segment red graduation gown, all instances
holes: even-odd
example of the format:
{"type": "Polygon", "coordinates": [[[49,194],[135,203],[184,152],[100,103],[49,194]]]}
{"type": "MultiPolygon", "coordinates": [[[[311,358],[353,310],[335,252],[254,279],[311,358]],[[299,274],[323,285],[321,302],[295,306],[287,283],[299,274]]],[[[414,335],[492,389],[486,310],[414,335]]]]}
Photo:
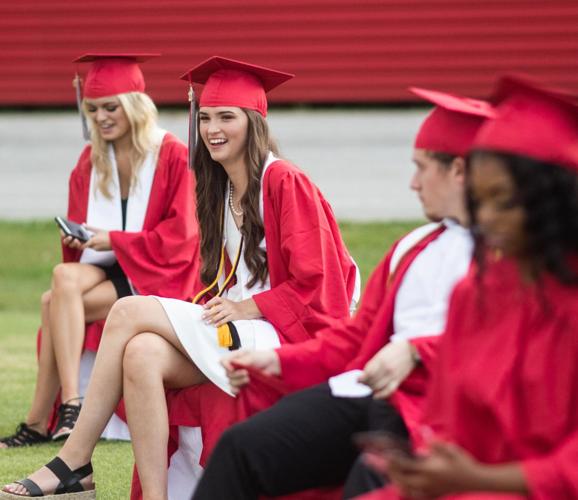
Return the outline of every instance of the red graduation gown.
{"type": "MultiPolygon", "coordinates": [[[[200,287],[199,268],[199,232],[196,217],[194,177],[187,165],[187,148],[181,141],[168,132],[164,137],[160,150],[142,231],[138,232],[111,231],[110,236],[112,248],[121,267],[140,295],[157,295],[188,300],[200,287]]],[[[86,222],[92,165],[90,158],[91,147],[87,146],[83,151],[77,165],[71,174],[69,182],[69,195],[68,218],[77,222],[86,222]]],[[[104,320],[87,325],[85,348],[97,351],[104,320]]],[[[79,262],[81,253],[63,246],[63,262],[79,262]]]]}
{"type": "MultiPolygon", "coordinates": [[[[384,347],[394,333],[393,322],[395,299],[407,271],[416,257],[443,232],[445,228],[441,227],[426,236],[406,252],[392,274],[390,270],[391,259],[397,246],[395,245],[375,270],[367,284],[359,310],[354,317],[319,333],[316,338],[297,345],[282,346],[278,351],[282,367],[283,379],[291,390],[297,390],[325,381],[330,377],[345,371],[362,368],[380,349],[384,347]]],[[[433,363],[436,358],[436,347],[439,337],[435,332],[424,332],[424,337],[409,340],[419,352],[422,362],[400,386],[391,400],[401,414],[411,432],[416,436],[417,423],[421,417],[422,405],[430,377],[433,363]]]]}
{"type": "MultiPolygon", "coordinates": [[[[570,500],[578,497],[578,288],[562,285],[551,276],[545,276],[539,285],[522,285],[516,264],[506,259],[488,266],[481,291],[473,272],[456,288],[451,301],[447,329],[439,349],[439,360],[428,404],[426,423],[440,436],[460,445],[481,462],[491,464],[514,462],[522,464],[532,500],[570,500]]],[[[443,498],[468,500],[524,498],[520,495],[498,495],[490,493],[444,496],[443,498]]],[[[400,498],[391,488],[368,497],[373,499],[400,498]]]]}
{"type": "MultiPolygon", "coordinates": [[[[343,242],[331,208],[319,190],[304,173],[287,161],[279,160],[269,165],[263,177],[263,204],[265,236],[271,289],[253,297],[264,317],[276,328],[283,344],[299,342],[312,338],[315,332],[348,316],[356,279],[356,268],[343,242]]],[[[223,431],[244,415],[244,403],[226,394],[210,383],[178,391],[168,391],[170,425],[201,426],[203,437],[202,464],[204,462],[223,431]]],[[[140,498],[140,486],[135,474],[131,499],[140,498]]],[[[175,440],[168,446],[171,454],[176,448],[175,440]]],[[[174,427],[171,436],[176,437],[174,427]]]]}

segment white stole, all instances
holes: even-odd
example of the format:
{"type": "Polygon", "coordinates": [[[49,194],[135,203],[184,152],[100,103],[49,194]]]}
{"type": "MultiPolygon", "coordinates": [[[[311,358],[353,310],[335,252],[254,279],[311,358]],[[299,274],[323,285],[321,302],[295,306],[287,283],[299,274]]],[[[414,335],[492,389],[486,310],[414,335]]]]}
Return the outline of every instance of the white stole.
{"type": "MultiPolygon", "coordinates": [[[[119,175],[113,145],[109,143],[108,152],[112,170],[112,178],[109,188],[111,195],[110,199],[104,196],[98,188],[98,176],[95,168],[91,168],[91,174],[86,222],[90,226],[108,231],[123,230],[120,185],[119,175]]],[[[166,131],[157,127],[153,132],[153,148],[147,154],[139,171],[136,184],[130,188],[127,204],[126,219],[126,232],[138,232],[142,230],[154,177],[158,155],[166,131]]],[[[108,266],[113,264],[116,259],[113,251],[96,251],[92,249],[84,249],[80,261],[82,263],[96,264],[108,266]]]]}
{"type": "Polygon", "coordinates": [[[413,247],[427,236],[431,234],[443,225],[437,221],[432,223],[428,223],[413,230],[399,241],[390,260],[389,272],[389,276],[393,275],[402,259],[413,247]]]}
{"type": "MultiPolygon", "coordinates": [[[[263,190],[263,185],[266,171],[271,164],[280,158],[275,157],[273,153],[269,151],[267,158],[265,162],[260,181],[261,187],[259,199],[259,208],[261,219],[264,223],[264,211],[263,190]]],[[[262,248],[266,249],[266,245],[262,248]]],[[[263,244],[265,241],[263,238],[263,244]]]]}
{"type": "MultiPolygon", "coordinates": [[[[278,160],[278,158],[274,156],[272,152],[269,152],[265,162],[261,177],[260,184],[261,187],[259,197],[259,210],[262,222],[264,222],[264,213],[263,190],[263,182],[267,168],[274,162],[278,160]]],[[[226,216],[229,192],[230,179],[229,181],[228,179],[225,194],[225,199],[224,216],[225,216],[223,232],[223,245],[226,246],[228,233],[226,225],[226,216]]],[[[219,288],[222,288],[225,279],[225,275],[219,276],[218,284],[219,288]]],[[[260,248],[266,252],[266,241],[264,237],[259,244],[260,248]]],[[[229,256],[230,263],[232,263],[234,259],[229,256]]]]}

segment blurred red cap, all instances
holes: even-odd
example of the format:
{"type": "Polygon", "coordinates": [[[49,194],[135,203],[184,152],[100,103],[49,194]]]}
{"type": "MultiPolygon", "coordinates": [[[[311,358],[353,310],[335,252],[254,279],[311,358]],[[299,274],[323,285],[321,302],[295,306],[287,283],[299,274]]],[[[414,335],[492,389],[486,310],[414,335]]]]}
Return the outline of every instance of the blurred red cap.
{"type": "Polygon", "coordinates": [[[565,91],[543,87],[538,83],[525,77],[508,75],[501,78],[498,82],[492,99],[496,104],[496,118],[483,126],[473,144],[474,149],[490,150],[524,156],[548,163],[569,167],[578,171],[578,109],[575,96],[565,91]]]}
{"type": "Polygon", "coordinates": [[[437,91],[413,87],[408,89],[420,97],[436,105],[422,124],[416,138],[414,147],[420,149],[451,154],[461,156],[466,156],[479,129],[486,120],[494,116],[494,109],[488,102],[459,96],[437,91]]]}

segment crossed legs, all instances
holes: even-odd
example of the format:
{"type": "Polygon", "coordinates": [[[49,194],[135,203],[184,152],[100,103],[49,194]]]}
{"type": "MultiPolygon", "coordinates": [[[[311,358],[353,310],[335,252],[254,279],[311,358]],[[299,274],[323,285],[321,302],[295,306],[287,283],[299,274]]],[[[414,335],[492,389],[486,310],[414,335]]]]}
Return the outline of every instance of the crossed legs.
{"type": "MultiPolygon", "coordinates": [[[[95,445],[124,392],[126,399],[128,419],[139,476],[143,479],[142,485],[145,499],[165,499],[167,488],[167,469],[166,448],[168,436],[168,421],[164,387],[179,388],[206,382],[205,378],[186,355],[160,303],[152,297],[126,297],[116,302],[108,317],[88,388],[80,415],[72,433],[58,455],[73,470],[90,461],[95,445]]],[[[53,491],[58,480],[44,467],[29,476],[46,493],[53,491]]],[[[26,489],[13,483],[9,488],[12,493],[26,494],[26,489]]],[[[85,480],[91,482],[91,476],[85,480]]]]}

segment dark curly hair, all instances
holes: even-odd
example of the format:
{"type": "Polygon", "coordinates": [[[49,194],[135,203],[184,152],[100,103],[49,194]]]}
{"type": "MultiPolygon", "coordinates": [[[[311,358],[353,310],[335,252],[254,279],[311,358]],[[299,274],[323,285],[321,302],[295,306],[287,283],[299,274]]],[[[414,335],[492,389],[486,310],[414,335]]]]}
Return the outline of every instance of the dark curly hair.
{"type": "MultiPolygon", "coordinates": [[[[504,163],[514,181],[517,192],[515,202],[522,206],[525,213],[525,232],[527,236],[531,270],[537,280],[544,271],[550,273],[563,283],[578,286],[578,275],[569,262],[571,254],[578,255],[578,175],[561,166],[546,163],[526,157],[509,154],[479,150],[473,152],[468,160],[468,173],[473,159],[495,159],[504,163]]],[[[476,222],[476,207],[468,184],[466,191],[466,201],[475,243],[474,255],[480,274],[484,271],[484,254],[483,241],[476,222]]]]}

